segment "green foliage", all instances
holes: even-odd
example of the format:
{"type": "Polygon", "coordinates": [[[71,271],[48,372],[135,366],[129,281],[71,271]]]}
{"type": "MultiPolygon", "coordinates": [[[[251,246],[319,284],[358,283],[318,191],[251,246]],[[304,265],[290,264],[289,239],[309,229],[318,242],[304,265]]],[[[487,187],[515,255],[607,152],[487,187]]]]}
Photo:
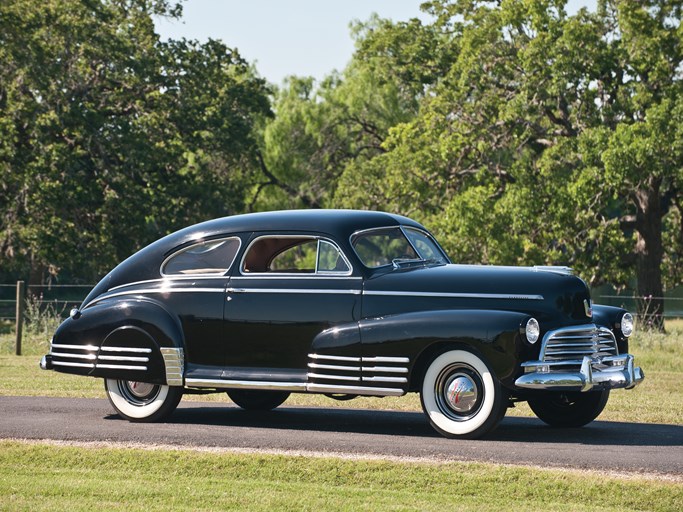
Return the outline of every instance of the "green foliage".
{"type": "Polygon", "coordinates": [[[563,0],[534,0],[493,2],[439,0],[424,4],[437,18],[433,25],[377,23],[375,30],[365,30],[366,43],[360,43],[357,57],[392,65],[382,76],[404,91],[412,91],[418,106],[409,120],[389,128],[380,153],[373,159],[346,166],[335,195],[336,205],[393,210],[412,215],[432,227],[457,262],[572,265],[592,284],[608,281],[623,287],[636,275],[639,295],[661,297],[665,288],[682,283],[683,233],[681,229],[683,170],[680,67],[683,63],[679,4],[666,1],[634,2],[616,0],[602,1],[596,13],[584,9],[569,17],[563,0]],[[437,65],[427,66],[414,44],[427,45],[437,65]],[[402,58],[402,51],[415,58],[402,58]],[[428,45],[425,33],[433,35],[428,45]]]}
{"type": "Polygon", "coordinates": [[[43,0],[11,1],[0,4],[0,202],[3,214],[0,226],[0,259],[4,271],[30,275],[32,283],[59,272],[90,281],[145,244],[174,229],[207,218],[243,211],[246,191],[255,169],[253,127],[257,119],[269,114],[268,90],[238,53],[219,42],[159,41],[150,15],[178,16],[179,8],[163,0],[144,2],[117,0],[101,2],[43,0]]]}

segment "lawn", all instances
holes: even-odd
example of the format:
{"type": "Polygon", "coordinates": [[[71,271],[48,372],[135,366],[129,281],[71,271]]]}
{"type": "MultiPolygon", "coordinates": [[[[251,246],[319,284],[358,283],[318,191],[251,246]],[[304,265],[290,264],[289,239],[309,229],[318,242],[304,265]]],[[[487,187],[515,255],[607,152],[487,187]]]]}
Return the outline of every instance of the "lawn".
{"type": "Polygon", "coordinates": [[[267,455],[201,452],[181,449],[149,450],[125,448],[94,448],[0,441],[0,510],[25,511],[59,510],[86,511],[101,509],[114,511],[223,510],[421,510],[425,511],[462,510],[491,511],[508,510],[579,511],[595,510],[606,511],[640,510],[677,511],[683,509],[683,484],[659,479],[636,479],[609,475],[460,462],[436,464],[267,455]]]}

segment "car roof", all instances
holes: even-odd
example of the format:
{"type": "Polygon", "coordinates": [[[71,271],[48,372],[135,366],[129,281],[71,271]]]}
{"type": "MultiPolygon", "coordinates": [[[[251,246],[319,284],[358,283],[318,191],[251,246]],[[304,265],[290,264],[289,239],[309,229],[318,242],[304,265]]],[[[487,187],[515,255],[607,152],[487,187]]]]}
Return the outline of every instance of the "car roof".
{"type": "Polygon", "coordinates": [[[351,210],[317,209],[315,210],[290,210],[243,214],[216,219],[193,225],[171,234],[158,241],[170,249],[192,240],[233,233],[268,231],[311,232],[325,233],[341,240],[347,239],[354,232],[378,227],[406,225],[424,229],[420,224],[404,216],[377,211],[351,210]]]}

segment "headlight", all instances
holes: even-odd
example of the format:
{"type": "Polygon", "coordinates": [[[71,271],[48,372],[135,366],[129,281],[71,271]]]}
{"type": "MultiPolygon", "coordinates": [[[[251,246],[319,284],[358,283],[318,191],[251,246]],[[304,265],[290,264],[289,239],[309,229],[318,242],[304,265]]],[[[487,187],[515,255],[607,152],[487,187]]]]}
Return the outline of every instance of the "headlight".
{"type": "Polygon", "coordinates": [[[627,312],[623,314],[623,315],[620,321],[620,329],[622,333],[625,337],[630,337],[634,330],[634,323],[633,316],[627,312]]]}
{"type": "Polygon", "coordinates": [[[536,343],[538,341],[540,334],[540,327],[538,321],[532,317],[527,321],[525,329],[525,333],[527,341],[532,344],[536,343]]]}

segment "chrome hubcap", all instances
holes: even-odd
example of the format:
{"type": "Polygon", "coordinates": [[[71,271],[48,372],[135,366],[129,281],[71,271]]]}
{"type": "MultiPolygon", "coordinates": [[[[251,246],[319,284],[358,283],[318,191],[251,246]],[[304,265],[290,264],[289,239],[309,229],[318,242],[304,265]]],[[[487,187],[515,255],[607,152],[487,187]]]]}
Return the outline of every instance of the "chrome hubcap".
{"type": "Polygon", "coordinates": [[[484,397],[484,389],[480,375],[468,365],[461,363],[446,366],[438,376],[435,382],[435,397],[439,410],[450,419],[456,421],[466,421],[476,416],[482,405],[484,397]]]}
{"type": "Polygon", "coordinates": [[[156,385],[148,383],[133,381],[128,381],[127,385],[132,395],[139,398],[145,398],[150,396],[156,385]]]}
{"type": "Polygon", "coordinates": [[[476,385],[470,377],[466,375],[460,374],[454,376],[446,386],[445,391],[446,399],[449,406],[455,411],[459,413],[467,413],[471,411],[477,403],[478,393],[476,385]]]}

